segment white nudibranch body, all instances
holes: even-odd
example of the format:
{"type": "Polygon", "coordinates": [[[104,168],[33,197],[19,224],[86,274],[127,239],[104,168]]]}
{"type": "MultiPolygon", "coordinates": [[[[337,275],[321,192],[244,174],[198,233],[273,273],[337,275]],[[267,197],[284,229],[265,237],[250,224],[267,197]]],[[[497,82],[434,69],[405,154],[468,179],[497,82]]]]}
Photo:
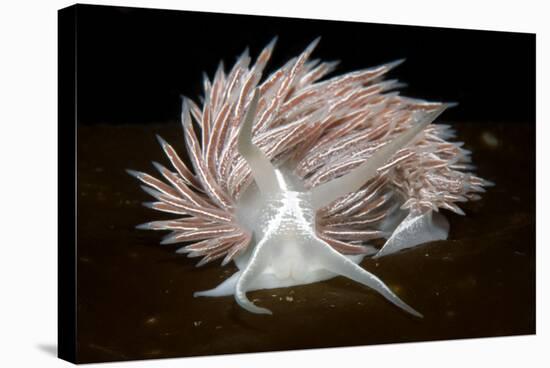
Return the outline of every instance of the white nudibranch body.
{"type": "Polygon", "coordinates": [[[176,172],[154,163],[168,184],[144,173],[128,171],[147,185],[143,189],[157,199],[147,207],[184,216],[175,220],[150,222],[137,227],[142,229],[173,230],[161,243],[191,243],[178,250],[192,257],[203,257],[199,265],[223,257],[222,266],[233,260],[239,270],[212,290],[196,292],[194,296],[220,296],[233,295],[240,306],[253,313],[272,313],[267,309],[256,306],[245,296],[248,291],[308,284],[341,275],[373,289],[395,305],[416,316],[421,315],[395,295],[378,277],[358,265],[365,256],[379,257],[434,240],[447,239],[449,225],[437,209],[443,208],[464,214],[454,203],[478,199],[477,193],[490,183],[469,173],[469,152],[446,140],[454,135],[446,126],[430,124],[450,105],[409,99],[385,91],[397,84],[380,80],[382,75],[398,63],[392,63],[319,82],[315,82],[333,69],[334,64],[307,60],[315,45],[317,41],[260,84],[262,71],[272,51],[273,42],[261,53],[253,67],[248,67],[250,59],[246,51],[227,76],[220,66],[212,83],[205,79],[205,101],[202,110],[190,100],[184,100],[182,116],[187,146],[193,169],[187,167],[168,143],[158,138],[176,172]],[[196,138],[191,117],[201,127],[201,140],[196,138]],[[387,239],[380,249],[368,243],[377,238],[387,239]]]}
{"type": "Polygon", "coordinates": [[[278,288],[312,283],[329,279],[341,275],[370,287],[379,292],[394,304],[417,316],[422,316],[402,301],[378,278],[357,265],[363,259],[364,255],[342,255],[317,236],[315,228],[315,207],[310,193],[296,190],[289,185],[288,178],[292,174],[283,175],[281,170],[275,169],[280,191],[266,196],[257,193],[251,202],[255,208],[245,205],[244,210],[250,218],[244,221],[251,223],[254,235],[257,239],[256,245],[250,248],[248,252],[234,259],[240,270],[213,290],[194,293],[198,296],[212,296],[235,295],[237,302],[250,312],[272,314],[268,309],[258,307],[251,303],[245,295],[246,291],[261,289],[278,288]]]}

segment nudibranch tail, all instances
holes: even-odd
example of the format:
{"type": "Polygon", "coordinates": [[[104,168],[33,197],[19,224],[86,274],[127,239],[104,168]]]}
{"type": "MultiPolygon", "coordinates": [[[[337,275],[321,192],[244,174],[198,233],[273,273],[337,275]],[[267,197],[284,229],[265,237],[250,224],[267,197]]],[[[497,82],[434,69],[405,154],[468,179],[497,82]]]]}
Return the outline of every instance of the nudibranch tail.
{"type": "Polygon", "coordinates": [[[394,253],[407,248],[432,241],[441,240],[446,240],[449,232],[449,223],[441,214],[429,211],[421,213],[412,210],[407,216],[397,227],[382,247],[372,258],[374,259],[394,253]]]}

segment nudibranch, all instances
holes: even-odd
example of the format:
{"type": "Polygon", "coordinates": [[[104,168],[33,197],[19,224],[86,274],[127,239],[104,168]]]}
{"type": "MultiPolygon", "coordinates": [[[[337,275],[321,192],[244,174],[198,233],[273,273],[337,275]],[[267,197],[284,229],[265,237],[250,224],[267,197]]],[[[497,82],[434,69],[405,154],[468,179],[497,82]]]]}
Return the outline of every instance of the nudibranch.
{"type": "Polygon", "coordinates": [[[314,283],[341,275],[373,289],[395,305],[416,316],[422,316],[403,301],[375,275],[358,264],[366,257],[378,258],[428,242],[447,239],[449,224],[438,209],[464,214],[456,203],[477,199],[489,182],[474,175],[469,152],[458,142],[447,141],[455,136],[449,125],[431,124],[450,104],[401,97],[395,90],[401,85],[395,80],[383,80],[383,76],[402,60],[325,79],[338,63],[309,59],[319,39],[308,46],[305,51],[262,80],[263,71],[273,51],[275,39],[261,52],[253,65],[247,49],[226,74],[222,62],[211,80],[204,76],[204,96],[201,107],[190,99],[183,97],[182,120],[186,147],[192,167],[185,164],[170,144],[157,137],[173,168],[154,163],[164,181],[142,172],[128,171],[146,185],[141,187],[157,201],[144,204],[153,209],[178,215],[177,219],[139,224],[138,229],[171,230],[161,244],[186,243],[178,252],[202,258],[197,266],[222,258],[222,266],[234,261],[239,270],[212,290],[196,292],[195,296],[233,296],[240,306],[253,313],[271,313],[268,309],[257,306],[246,297],[248,291],[314,283]]]}

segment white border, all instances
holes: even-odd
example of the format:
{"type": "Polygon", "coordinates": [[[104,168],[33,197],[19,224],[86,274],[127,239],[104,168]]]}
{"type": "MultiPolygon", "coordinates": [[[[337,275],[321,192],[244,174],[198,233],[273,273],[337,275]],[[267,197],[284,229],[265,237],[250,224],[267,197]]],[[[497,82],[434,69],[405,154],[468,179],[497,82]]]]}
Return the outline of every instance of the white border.
{"type": "MultiPolygon", "coordinates": [[[[0,161],[1,204],[0,311],[0,365],[6,367],[59,367],[70,365],[55,358],[48,352],[56,343],[56,219],[57,183],[56,172],[57,138],[57,9],[70,5],[67,1],[3,1],[0,6],[0,161]]],[[[334,2],[285,0],[259,1],[243,1],[203,0],[192,2],[161,0],[97,1],[91,3],[98,4],[209,11],[385,23],[528,32],[537,34],[537,249],[537,336],[499,338],[330,349],[119,363],[109,364],[114,367],[174,367],[178,366],[197,367],[237,366],[242,367],[279,367],[302,366],[331,367],[342,365],[449,367],[481,366],[516,367],[526,365],[530,367],[548,366],[550,345],[548,319],[545,312],[548,308],[548,272],[542,264],[548,264],[548,235],[539,230],[546,228],[545,214],[541,209],[548,208],[548,179],[545,162],[548,157],[548,126],[543,103],[548,104],[548,72],[544,73],[544,59],[548,65],[549,12],[544,6],[544,1],[453,1],[355,1],[339,0],[334,2]]]]}

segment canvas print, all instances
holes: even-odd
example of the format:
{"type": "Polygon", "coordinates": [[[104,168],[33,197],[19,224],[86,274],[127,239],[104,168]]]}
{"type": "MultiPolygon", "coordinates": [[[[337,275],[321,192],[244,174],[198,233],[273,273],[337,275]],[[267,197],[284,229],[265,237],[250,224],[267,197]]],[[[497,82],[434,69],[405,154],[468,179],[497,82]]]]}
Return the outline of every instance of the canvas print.
{"type": "Polygon", "coordinates": [[[75,180],[60,186],[60,207],[73,209],[72,230],[60,243],[60,357],[80,363],[238,353],[529,334],[535,334],[535,35],[529,34],[163,10],[78,5],[60,11],[60,153],[66,147],[59,167],[75,180]]]}

